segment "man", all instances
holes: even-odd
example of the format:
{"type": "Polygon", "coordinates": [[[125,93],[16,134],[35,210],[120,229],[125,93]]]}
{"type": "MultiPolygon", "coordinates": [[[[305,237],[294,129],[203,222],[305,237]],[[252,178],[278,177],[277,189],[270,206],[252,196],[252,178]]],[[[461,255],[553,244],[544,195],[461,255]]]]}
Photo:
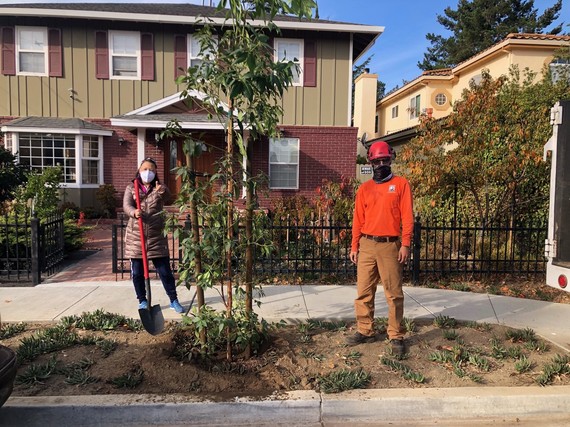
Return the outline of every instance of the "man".
{"type": "Polygon", "coordinates": [[[375,295],[379,279],[381,279],[388,308],[388,320],[387,335],[391,343],[393,354],[402,356],[406,351],[402,324],[404,299],[402,287],[402,279],[403,265],[409,258],[414,219],[413,215],[412,196],[409,183],[404,177],[392,175],[391,164],[395,156],[394,150],[383,140],[371,145],[368,152],[368,159],[373,169],[373,179],[363,183],[357,191],[352,230],[352,242],[350,260],[357,265],[357,296],[355,304],[357,331],[354,335],[347,338],[347,344],[354,345],[375,341],[374,322],[375,295]]]}

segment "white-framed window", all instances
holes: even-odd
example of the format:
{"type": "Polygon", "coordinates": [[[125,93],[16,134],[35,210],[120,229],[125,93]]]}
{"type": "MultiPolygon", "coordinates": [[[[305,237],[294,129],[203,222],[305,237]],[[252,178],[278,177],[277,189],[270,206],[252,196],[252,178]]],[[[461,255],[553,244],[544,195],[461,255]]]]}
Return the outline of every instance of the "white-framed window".
{"type": "Polygon", "coordinates": [[[420,113],[421,99],[420,95],[416,95],[410,99],[410,110],[409,108],[410,114],[410,119],[413,119],[419,117],[420,113]]]}
{"type": "Polygon", "coordinates": [[[84,135],[82,138],[82,177],[81,184],[98,184],[101,182],[100,177],[101,152],[100,147],[100,139],[98,136],[90,135],[84,135]]]}
{"type": "Polygon", "coordinates": [[[397,118],[399,114],[399,106],[393,106],[391,110],[391,117],[393,118],[397,118]]]}
{"type": "Polygon", "coordinates": [[[8,152],[13,153],[13,141],[12,134],[10,133],[6,133],[8,134],[5,134],[3,139],[4,145],[4,147],[8,152]]]}
{"type": "Polygon", "coordinates": [[[16,69],[18,75],[43,76],[47,76],[47,64],[48,42],[47,28],[41,27],[16,27],[16,69]]]}
{"type": "Polygon", "coordinates": [[[269,186],[273,189],[299,189],[299,162],[300,142],[299,138],[271,138],[269,141],[269,186]]]}
{"type": "Polygon", "coordinates": [[[302,67],[304,59],[304,41],[301,39],[297,39],[277,38],[274,40],[275,52],[275,62],[286,61],[293,61],[292,69],[293,79],[292,86],[302,86],[303,82],[303,72],[302,67]]]}
{"type": "Polygon", "coordinates": [[[446,104],[447,100],[447,96],[443,93],[438,93],[435,97],[435,102],[438,106],[442,106],[446,104]]]}
{"type": "Polygon", "coordinates": [[[109,31],[109,64],[111,72],[110,75],[111,79],[128,79],[132,80],[141,78],[141,69],[140,32],[114,31],[109,31]]]}
{"type": "Polygon", "coordinates": [[[69,133],[64,134],[32,132],[6,132],[5,137],[11,140],[11,151],[15,154],[19,164],[27,166],[31,169],[41,173],[47,167],[62,167],[62,179],[61,183],[70,188],[87,187],[97,187],[103,183],[102,156],[103,137],[96,135],[81,135],[69,133]]]}
{"type": "MultiPolygon", "coordinates": [[[[189,34],[187,44],[188,50],[187,54],[189,67],[195,66],[199,66],[205,59],[213,59],[214,53],[207,47],[201,55],[201,47],[200,42],[197,36],[193,34],[189,34]]],[[[212,40],[213,44],[217,46],[217,37],[213,35],[212,40]]]]}

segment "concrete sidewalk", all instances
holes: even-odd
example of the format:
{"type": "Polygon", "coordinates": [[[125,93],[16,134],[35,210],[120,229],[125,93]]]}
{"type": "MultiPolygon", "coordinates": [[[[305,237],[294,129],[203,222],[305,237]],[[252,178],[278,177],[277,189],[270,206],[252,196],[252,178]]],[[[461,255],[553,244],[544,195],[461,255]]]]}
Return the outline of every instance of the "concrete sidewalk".
{"type": "MultiPolygon", "coordinates": [[[[570,329],[565,319],[570,319],[570,304],[561,304],[502,296],[416,287],[405,287],[405,316],[411,318],[432,318],[438,315],[446,315],[457,319],[502,324],[518,328],[530,328],[545,339],[570,352],[570,329]]],[[[131,281],[100,281],[96,282],[69,282],[41,284],[35,287],[14,287],[0,288],[0,311],[3,322],[46,322],[57,321],[63,317],[101,309],[138,319],[138,305],[131,281]]],[[[308,319],[333,320],[354,320],[353,301],[357,292],[354,285],[303,285],[277,286],[264,286],[261,308],[254,308],[261,317],[269,321],[303,322],[308,319]]],[[[151,280],[153,304],[161,304],[165,319],[173,320],[180,319],[179,315],[169,308],[169,301],[159,280],[151,280]]],[[[376,316],[386,315],[387,308],[382,289],[379,287],[376,298],[376,316]]],[[[222,308],[217,290],[207,290],[206,302],[216,309],[222,308]]],[[[179,300],[185,307],[189,306],[195,291],[179,288],[179,300]]]]}

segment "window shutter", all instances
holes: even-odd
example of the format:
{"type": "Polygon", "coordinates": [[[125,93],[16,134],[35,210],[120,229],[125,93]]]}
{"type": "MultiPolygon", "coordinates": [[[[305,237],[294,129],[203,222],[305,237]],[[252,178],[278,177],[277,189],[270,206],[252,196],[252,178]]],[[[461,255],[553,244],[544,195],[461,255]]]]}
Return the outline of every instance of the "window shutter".
{"type": "Polygon", "coordinates": [[[48,75],[51,77],[63,77],[62,51],[62,46],[61,33],[60,29],[48,29],[48,75]]]}
{"type": "Polygon", "coordinates": [[[96,78],[101,79],[109,79],[109,57],[107,35],[107,31],[95,31],[95,58],[96,78]]]}
{"type": "Polygon", "coordinates": [[[2,27],[1,32],[2,42],[1,49],[2,71],[2,75],[16,75],[15,46],[15,31],[13,27],[2,27]]]}
{"type": "Polygon", "coordinates": [[[153,33],[141,33],[141,80],[154,80],[154,71],[155,65],[154,60],[154,56],[153,33]]]}
{"type": "Polygon", "coordinates": [[[176,78],[185,73],[179,69],[187,70],[188,66],[187,49],[186,35],[175,35],[174,44],[174,61],[175,73],[174,77],[176,78]]]}
{"type": "Polygon", "coordinates": [[[317,62],[316,41],[312,40],[306,40],[304,44],[304,67],[303,71],[304,85],[306,87],[315,87],[317,78],[317,62]]]}

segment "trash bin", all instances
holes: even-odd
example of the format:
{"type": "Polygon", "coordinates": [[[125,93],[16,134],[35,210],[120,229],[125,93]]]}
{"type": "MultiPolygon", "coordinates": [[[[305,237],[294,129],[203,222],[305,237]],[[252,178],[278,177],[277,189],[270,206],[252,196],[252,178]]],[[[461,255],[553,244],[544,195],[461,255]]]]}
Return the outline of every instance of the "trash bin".
{"type": "Polygon", "coordinates": [[[16,355],[14,351],[7,347],[0,345],[0,407],[4,404],[9,397],[13,389],[13,386],[17,371],[16,362],[16,355]]]}

